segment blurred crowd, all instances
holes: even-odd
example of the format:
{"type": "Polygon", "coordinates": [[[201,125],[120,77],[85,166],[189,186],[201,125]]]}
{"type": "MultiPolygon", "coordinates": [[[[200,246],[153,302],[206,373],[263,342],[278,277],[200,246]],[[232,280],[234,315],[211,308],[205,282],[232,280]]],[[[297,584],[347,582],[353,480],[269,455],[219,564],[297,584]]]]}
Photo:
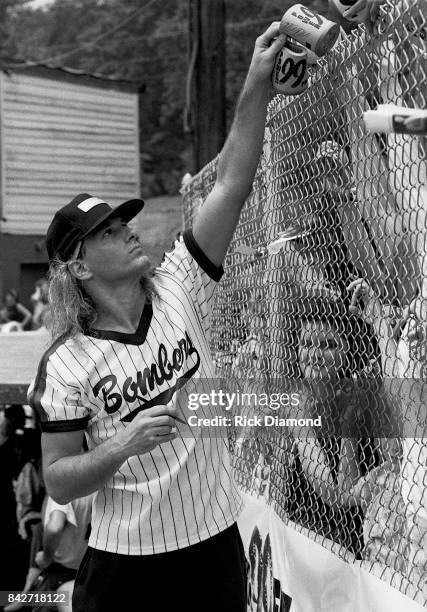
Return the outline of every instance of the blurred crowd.
{"type": "Polygon", "coordinates": [[[42,278],[35,283],[34,290],[31,296],[32,311],[31,311],[20,302],[18,292],[13,288],[8,289],[5,293],[3,304],[0,310],[0,332],[5,333],[24,331],[29,331],[44,330],[49,327],[48,283],[47,279],[42,278]]]}
{"type": "MultiPolygon", "coordinates": [[[[70,611],[69,597],[76,573],[87,547],[90,530],[92,496],[76,500],[64,505],[58,504],[46,494],[43,479],[41,460],[40,432],[36,426],[31,407],[18,405],[5,405],[0,410],[0,457],[2,466],[0,488],[2,493],[0,501],[0,525],[3,561],[0,577],[0,590],[9,592],[48,591],[67,595],[64,604],[58,603],[57,609],[63,612],[70,611]]],[[[25,608],[19,601],[4,606],[6,612],[25,608]]],[[[41,612],[54,609],[52,607],[39,605],[33,609],[41,612]]]]}
{"type": "MultiPolygon", "coordinates": [[[[41,433],[36,424],[32,408],[26,405],[8,404],[0,406],[0,455],[3,468],[1,472],[0,527],[4,563],[0,579],[0,590],[22,592],[23,596],[30,591],[48,591],[58,593],[57,610],[64,612],[69,612],[71,608],[70,600],[74,578],[87,547],[90,527],[91,497],[76,500],[64,505],[58,504],[46,494],[43,479],[41,459],[41,433]]],[[[27,332],[46,332],[50,325],[50,312],[48,296],[48,281],[44,278],[36,281],[31,298],[31,311],[21,303],[17,291],[11,288],[6,291],[0,314],[0,333],[27,332]]],[[[3,608],[7,612],[24,609],[24,600],[11,602],[3,608]]],[[[39,611],[54,609],[40,604],[33,609],[39,611]]]]}

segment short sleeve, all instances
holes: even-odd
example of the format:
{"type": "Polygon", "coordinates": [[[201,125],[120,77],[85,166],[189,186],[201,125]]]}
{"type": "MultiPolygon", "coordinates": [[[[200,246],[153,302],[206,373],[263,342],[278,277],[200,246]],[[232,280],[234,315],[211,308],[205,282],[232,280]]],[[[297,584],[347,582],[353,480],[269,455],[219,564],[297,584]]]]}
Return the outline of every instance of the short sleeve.
{"type": "Polygon", "coordinates": [[[51,514],[55,511],[61,511],[66,517],[67,522],[77,527],[77,522],[74,510],[72,504],[70,503],[63,505],[57,503],[49,496],[47,502],[45,509],[43,521],[44,528],[48,524],[51,514]]]}
{"type": "Polygon", "coordinates": [[[89,420],[89,413],[82,401],[82,395],[80,385],[71,368],[69,369],[62,363],[55,351],[48,351],[41,360],[36,378],[31,384],[28,391],[28,401],[35,412],[43,432],[64,432],[85,430],[89,420]]]}
{"type": "Polygon", "coordinates": [[[175,242],[173,250],[165,255],[164,259],[159,269],[160,272],[165,272],[172,275],[175,280],[179,280],[184,287],[191,296],[193,301],[198,307],[203,327],[207,333],[210,326],[210,315],[215,289],[224,272],[223,267],[214,265],[205,254],[196,242],[191,229],[188,229],[175,242]]]}

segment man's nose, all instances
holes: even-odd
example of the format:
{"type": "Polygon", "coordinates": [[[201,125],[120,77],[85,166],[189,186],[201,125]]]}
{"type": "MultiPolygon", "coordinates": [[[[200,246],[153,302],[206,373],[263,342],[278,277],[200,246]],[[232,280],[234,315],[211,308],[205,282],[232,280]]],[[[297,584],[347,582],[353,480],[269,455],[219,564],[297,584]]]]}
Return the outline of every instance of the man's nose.
{"type": "Polygon", "coordinates": [[[131,227],[127,226],[125,226],[124,229],[124,233],[126,241],[129,241],[135,238],[136,236],[135,232],[131,227]]]}

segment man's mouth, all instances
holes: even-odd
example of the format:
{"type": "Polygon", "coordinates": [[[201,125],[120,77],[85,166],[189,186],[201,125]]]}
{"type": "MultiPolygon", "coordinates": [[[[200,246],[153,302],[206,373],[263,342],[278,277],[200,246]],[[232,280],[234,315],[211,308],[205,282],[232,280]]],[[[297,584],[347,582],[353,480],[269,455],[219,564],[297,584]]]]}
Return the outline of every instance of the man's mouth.
{"type": "Polygon", "coordinates": [[[130,249],[130,253],[131,253],[138,249],[142,250],[142,245],[139,243],[135,243],[133,247],[130,249]]]}

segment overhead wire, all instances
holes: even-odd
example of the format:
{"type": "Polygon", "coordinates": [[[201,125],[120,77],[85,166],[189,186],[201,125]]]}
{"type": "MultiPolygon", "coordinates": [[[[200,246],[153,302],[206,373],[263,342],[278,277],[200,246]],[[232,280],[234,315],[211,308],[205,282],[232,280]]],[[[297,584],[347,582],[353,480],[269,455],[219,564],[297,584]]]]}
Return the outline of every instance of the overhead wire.
{"type": "MultiPolygon", "coordinates": [[[[47,58],[42,60],[43,63],[50,64],[57,62],[60,59],[62,59],[88,47],[91,47],[108,36],[113,34],[135,18],[137,16],[144,12],[158,0],[148,0],[148,2],[134,11],[118,24],[109,30],[90,41],[84,42],[80,46],[53,57],[47,58]]],[[[40,61],[34,61],[30,62],[25,62],[25,66],[36,66],[40,64],[40,61]]]]}
{"type": "MultiPolygon", "coordinates": [[[[42,64],[48,65],[53,64],[81,50],[92,47],[121,29],[136,17],[145,12],[148,8],[154,4],[157,0],[149,0],[148,2],[134,11],[124,19],[117,25],[89,41],[83,42],[78,46],[68,50],[60,54],[39,60],[29,61],[14,65],[9,63],[5,66],[8,68],[19,67],[26,66],[24,67],[38,66],[42,64]]],[[[160,33],[138,36],[126,37],[126,42],[131,44],[145,40],[150,41],[180,37],[188,32],[184,29],[181,31],[160,33]]],[[[227,30],[239,29],[254,25],[264,25],[272,21],[273,17],[266,17],[259,19],[249,19],[238,22],[230,22],[225,24],[227,30]]],[[[166,59],[166,55],[161,57],[157,57],[138,60],[142,63],[149,63],[166,59]]],[[[114,53],[101,46],[99,48],[101,52],[114,53]]],[[[69,46],[65,44],[52,45],[52,47],[69,46]]],[[[171,54],[170,58],[173,59],[171,54]]]]}
{"type": "MultiPolygon", "coordinates": [[[[157,0],[150,0],[146,5],[140,7],[115,27],[103,33],[91,41],[82,41],[79,45],[60,54],[43,60],[43,62],[51,63],[64,58],[88,47],[91,47],[122,28],[126,24],[131,21],[140,13],[144,11],[157,0]]],[[[126,42],[130,44],[146,40],[151,41],[173,38],[178,38],[188,33],[184,29],[174,32],[169,32],[136,36],[126,36],[126,42]]],[[[260,19],[250,19],[239,22],[230,22],[225,24],[226,28],[231,30],[244,28],[253,25],[264,25],[272,21],[273,17],[268,17],[260,19]]],[[[76,43],[57,43],[59,44],[50,45],[49,48],[57,48],[73,46],[76,43]]]]}

